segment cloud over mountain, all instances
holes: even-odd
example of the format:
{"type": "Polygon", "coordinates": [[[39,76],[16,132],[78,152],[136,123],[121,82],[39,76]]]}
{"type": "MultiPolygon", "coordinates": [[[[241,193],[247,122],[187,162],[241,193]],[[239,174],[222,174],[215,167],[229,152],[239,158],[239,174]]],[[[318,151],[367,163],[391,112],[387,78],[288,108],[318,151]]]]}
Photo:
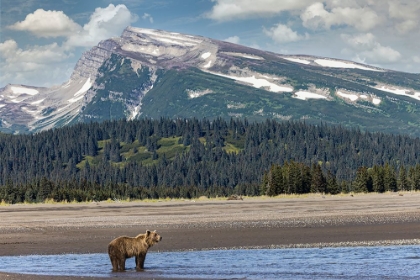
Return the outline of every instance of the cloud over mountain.
{"type": "Polygon", "coordinates": [[[118,36],[124,28],[137,20],[138,16],[132,14],[125,5],[116,5],[111,4],[105,8],[96,8],[93,14],[92,14],[88,23],[84,25],[81,32],[70,35],[66,44],[69,46],[79,46],[88,47],[97,44],[101,40],[116,36],[118,36]]]}
{"type": "Polygon", "coordinates": [[[376,38],[372,33],[368,33],[364,34],[352,35],[342,34],[342,38],[347,44],[350,48],[350,52],[354,53],[354,60],[361,62],[368,60],[376,64],[393,62],[397,61],[401,58],[401,54],[399,52],[388,46],[384,46],[379,43],[376,38]]]}
{"type": "Polygon", "coordinates": [[[46,11],[42,9],[38,9],[32,13],[27,15],[24,21],[17,22],[14,24],[7,27],[10,29],[21,31],[26,31],[30,32],[36,36],[41,37],[54,37],[63,36],[67,37],[74,33],[80,32],[82,28],[76,23],[61,11],[52,11],[50,10],[46,11]]]}
{"type": "Polygon", "coordinates": [[[306,8],[301,14],[302,24],[307,28],[316,30],[319,29],[329,29],[334,26],[345,25],[354,27],[358,30],[366,31],[373,28],[380,23],[380,18],[370,7],[333,7],[330,11],[326,10],[323,3],[317,2],[306,8]]]}
{"type": "Polygon", "coordinates": [[[2,2],[1,16],[0,43],[3,51],[0,62],[0,87],[8,83],[21,83],[42,85],[55,84],[65,81],[82,52],[95,45],[100,41],[112,37],[119,36],[126,26],[151,28],[202,36],[237,43],[256,48],[286,54],[304,54],[349,59],[401,71],[420,73],[420,61],[418,57],[420,29],[420,2],[411,0],[386,0],[382,1],[364,0],[227,0],[181,0],[142,1],[134,0],[90,0],[86,3],[82,0],[46,0],[40,1],[16,0],[2,2]],[[374,38],[370,44],[355,45],[360,39],[368,40],[370,35],[374,38]],[[44,53],[45,61],[39,61],[41,49],[44,53]],[[50,74],[53,70],[57,79],[53,80],[50,74]]]}
{"type": "Polygon", "coordinates": [[[3,60],[0,64],[0,69],[3,74],[0,80],[1,83],[9,83],[15,81],[19,76],[21,83],[31,84],[33,79],[39,79],[43,80],[44,76],[49,78],[50,83],[54,81],[54,77],[59,78],[59,81],[68,76],[71,72],[74,65],[66,60],[74,56],[75,48],[81,47],[85,49],[89,48],[97,44],[102,40],[112,37],[119,36],[121,32],[124,28],[137,20],[138,16],[130,12],[125,5],[115,5],[111,4],[104,8],[98,8],[91,14],[88,22],[82,26],[71,19],[61,11],[48,10],[38,9],[34,12],[27,15],[25,19],[8,26],[7,28],[12,30],[28,32],[38,37],[51,38],[64,37],[64,41],[60,43],[56,42],[43,45],[35,45],[29,46],[24,49],[18,45],[17,41],[10,39],[0,43],[0,56],[3,60]],[[50,67],[54,64],[53,68],[50,67]]]}
{"type": "Polygon", "coordinates": [[[305,35],[300,35],[295,31],[294,31],[289,27],[283,24],[280,24],[280,23],[268,29],[264,29],[264,33],[278,43],[291,42],[302,40],[309,37],[310,36],[306,33],[305,35]]]}

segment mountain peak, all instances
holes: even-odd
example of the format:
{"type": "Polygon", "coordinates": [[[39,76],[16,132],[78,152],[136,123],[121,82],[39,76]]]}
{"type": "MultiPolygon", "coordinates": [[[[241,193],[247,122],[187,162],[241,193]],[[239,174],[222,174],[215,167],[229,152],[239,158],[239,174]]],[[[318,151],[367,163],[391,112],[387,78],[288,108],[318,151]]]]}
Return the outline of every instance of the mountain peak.
{"type": "Polygon", "coordinates": [[[252,120],[260,121],[270,118],[332,123],[383,131],[400,132],[420,135],[419,111],[420,91],[420,75],[397,72],[345,60],[304,55],[284,55],[199,36],[183,34],[161,30],[140,28],[128,26],[120,36],[105,40],[83,54],[77,63],[69,81],[59,86],[49,88],[9,85],[0,90],[0,130],[6,132],[34,132],[79,122],[96,121],[122,118],[131,119],[145,116],[154,118],[165,117],[177,118],[181,117],[216,118],[245,117],[252,120]]]}

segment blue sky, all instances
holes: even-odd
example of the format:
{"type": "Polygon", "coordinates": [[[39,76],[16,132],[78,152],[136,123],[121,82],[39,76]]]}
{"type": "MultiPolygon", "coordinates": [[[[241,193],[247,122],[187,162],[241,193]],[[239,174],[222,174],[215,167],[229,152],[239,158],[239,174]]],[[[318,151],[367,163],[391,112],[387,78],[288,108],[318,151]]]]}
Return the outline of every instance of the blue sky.
{"type": "Polygon", "coordinates": [[[95,45],[101,40],[120,35],[126,26],[157,29],[203,36],[237,43],[252,47],[284,54],[304,54],[345,59],[400,71],[420,73],[420,1],[410,0],[252,0],[124,0],[117,1],[103,0],[1,0],[0,59],[0,88],[8,83],[41,86],[48,86],[61,84],[69,78],[76,63],[82,53],[95,45]]]}

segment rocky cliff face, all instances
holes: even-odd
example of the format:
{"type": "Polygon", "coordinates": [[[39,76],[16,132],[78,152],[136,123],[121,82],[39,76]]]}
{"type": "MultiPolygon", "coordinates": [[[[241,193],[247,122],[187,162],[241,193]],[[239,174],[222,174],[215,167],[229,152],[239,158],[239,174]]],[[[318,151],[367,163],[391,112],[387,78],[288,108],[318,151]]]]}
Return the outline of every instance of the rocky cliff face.
{"type": "Polygon", "coordinates": [[[113,52],[118,46],[112,39],[110,39],[101,42],[90,50],[84,53],[77,63],[72,74],[70,79],[75,80],[81,78],[88,78],[95,79],[98,70],[105,61],[110,57],[113,52]]]}
{"type": "Polygon", "coordinates": [[[79,122],[108,120],[110,119],[148,117],[154,118],[165,117],[177,118],[182,117],[215,118],[245,117],[251,120],[261,121],[270,118],[285,120],[297,120],[304,119],[311,122],[328,122],[382,131],[405,132],[420,136],[420,75],[396,72],[348,61],[300,55],[286,56],[202,37],[157,30],[127,27],[120,36],[103,41],[82,56],[77,63],[69,81],[57,87],[41,88],[19,85],[9,85],[0,90],[0,131],[13,133],[34,132],[79,122]]]}
{"type": "Polygon", "coordinates": [[[217,50],[217,45],[211,44],[211,40],[196,36],[192,36],[155,30],[127,27],[118,42],[120,47],[119,52],[125,56],[140,61],[148,66],[158,66],[162,68],[168,68],[176,66],[181,66],[187,64],[193,65],[199,59],[200,51],[210,44],[217,50]]]}

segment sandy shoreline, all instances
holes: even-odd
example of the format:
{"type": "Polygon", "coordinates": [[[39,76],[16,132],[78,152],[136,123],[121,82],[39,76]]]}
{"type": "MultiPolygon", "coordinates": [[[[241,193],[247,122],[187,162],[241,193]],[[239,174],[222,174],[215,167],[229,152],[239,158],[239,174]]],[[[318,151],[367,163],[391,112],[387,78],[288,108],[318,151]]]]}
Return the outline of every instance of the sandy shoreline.
{"type": "MultiPolygon", "coordinates": [[[[420,193],[407,193],[400,195],[396,193],[328,196],[312,195],[296,198],[291,197],[279,198],[250,198],[242,201],[210,200],[147,202],[59,204],[13,205],[0,207],[0,256],[38,254],[91,253],[106,253],[107,244],[114,238],[121,235],[133,236],[148,229],[158,231],[163,237],[163,241],[150,250],[157,251],[171,251],[188,250],[274,248],[340,246],[368,246],[420,244],[420,193]]],[[[0,272],[0,279],[79,279],[72,277],[47,277],[14,275],[0,272]]]]}

